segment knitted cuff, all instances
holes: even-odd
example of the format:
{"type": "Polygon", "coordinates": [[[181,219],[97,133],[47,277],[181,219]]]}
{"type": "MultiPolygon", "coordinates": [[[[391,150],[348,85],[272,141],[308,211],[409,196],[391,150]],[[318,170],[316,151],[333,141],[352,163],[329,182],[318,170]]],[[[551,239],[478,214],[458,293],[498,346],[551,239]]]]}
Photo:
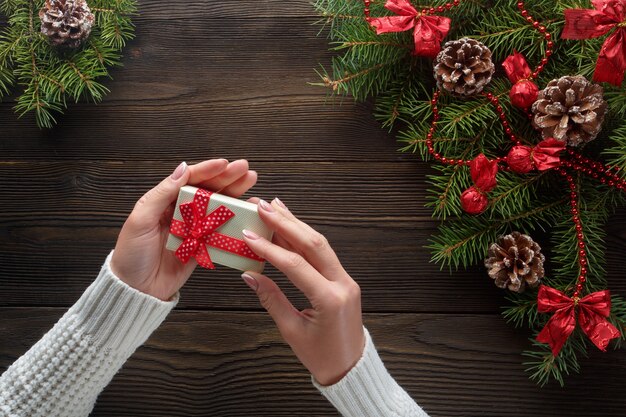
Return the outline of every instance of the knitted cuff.
{"type": "Polygon", "coordinates": [[[414,417],[427,416],[395,381],[386,369],[376,350],[368,331],[364,328],[366,340],[363,356],[351,370],[339,382],[329,386],[322,386],[312,377],[313,384],[333,405],[344,417],[380,417],[405,415],[414,417]],[[411,410],[410,414],[399,413],[398,410],[411,410]]]}
{"type": "Polygon", "coordinates": [[[141,292],[129,286],[114,275],[110,268],[110,262],[113,250],[106,259],[97,278],[87,289],[81,297],[66,314],[74,316],[81,331],[90,336],[92,341],[104,349],[114,350],[129,356],[135,349],[141,345],[162,322],[177,303],[179,297],[178,292],[170,301],[166,302],[141,292]]]}

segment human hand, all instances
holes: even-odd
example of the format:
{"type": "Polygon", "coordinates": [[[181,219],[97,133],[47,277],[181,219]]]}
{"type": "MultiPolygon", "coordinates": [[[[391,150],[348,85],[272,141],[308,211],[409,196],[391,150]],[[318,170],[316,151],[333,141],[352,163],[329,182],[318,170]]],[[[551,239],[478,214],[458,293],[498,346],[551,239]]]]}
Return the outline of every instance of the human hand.
{"type": "Polygon", "coordinates": [[[167,250],[165,245],[169,232],[169,228],[180,187],[188,184],[215,191],[238,198],[256,183],[258,173],[250,170],[246,160],[238,160],[230,163],[223,158],[205,161],[195,165],[188,166],[183,161],[173,173],[139,199],[120,232],[111,261],[112,272],[131,287],[162,300],[169,300],[185,283],[197,264],[194,258],[185,264],[175,257],[174,252],[167,250]]]}
{"type": "Polygon", "coordinates": [[[260,218],[275,231],[273,243],[245,229],[243,238],[252,250],[282,271],[294,285],[302,291],[312,307],[298,312],[273,280],[259,273],[247,272],[242,275],[243,280],[257,293],[261,303],[276,323],[281,334],[299,359],[321,385],[331,385],[343,378],[362,356],[365,340],[363,329],[359,286],[346,272],[325,237],[295,217],[278,198],[270,204],[260,199],[258,205],[260,218]]]}

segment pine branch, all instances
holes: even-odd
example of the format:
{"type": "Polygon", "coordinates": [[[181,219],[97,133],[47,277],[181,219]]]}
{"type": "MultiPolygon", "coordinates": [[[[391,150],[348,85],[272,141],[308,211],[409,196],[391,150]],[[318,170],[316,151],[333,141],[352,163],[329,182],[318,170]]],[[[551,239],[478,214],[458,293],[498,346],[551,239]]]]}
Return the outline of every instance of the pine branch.
{"type": "MultiPolygon", "coordinates": [[[[467,167],[434,165],[434,174],[428,176],[429,192],[428,206],[433,208],[433,216],[446,220],[431,241],[432,259],[442,266],[466,267],[483,263],[488,247],[501,234],[517,230],[528,234],[539,229],[550,233],[551,250],[544,283],[568,292],[579,277],[578,244],[569,206],[569,196],[560,177],[550,172],[520,175],[505,171],[498,174],[498,186],[489,194],[490,204],[481,216],[469,216],[460,209],[459,196],[471,183],[467,167]]],[[[398,139],[404,152],[419,153],[424,160],[432,160],[425,142],[432,118],[431,100],[435,87],[431,60],[410,55],[411,31],[377,35],[363,18],[363,3],[350,0],[318,0],[316,4],[329,31],[334,51],[341,55],[332,62],[332,70],[321,72],[322,79],[339,94],[349,94],[358,100],[376,97],[375,116],[385,128],[398,128],[398,139]]],[[[466,36],[482,41],[491,49],[497,70],[487,90],[497,96],[516,138],[526,144],[535,144],[541,139],[529,121],[526,113],[512,106],[508,96],[511,86],[501,70],[501,61],[516,49],[525,55],[531,67],[535,68],[546,51],[546,39],[518,12],[516,0],[490,0],[486,1],[463,1],[461,6],[444,13],[452,18],[452,26],[447,39],[456,39],[466,36]]],[[[481,152],[491,158],[504,156],[513,145],[491,104],[482,96],[459,99],[444,92],[439,99],[439,120],[432,140],[435,151],[448,158],[472,159],[481,152]]],[[[554,78],[577,74],[591,78],[604,37],[580,41],[562,40],[559,36],[564,25],[563,10],[569,8],[590,8],[588,0],[539,0],[525,3],[530,13],[548,28],[555,45],[549,63],[536,81],[540,89],[554,78]]],[[[604,268],[605,226],[609,213],[626,202],[622,194],[589,178],[577,176],[580,215],[587,248],[589,291],[607,286],[604,268]]],[[[612,164],[626,170],[626,125],[621,121],[626,115],[626,96],[622,88],[603,84],[608,110],[603,130],[597,139],[581,151],[594,158],[605,147],[604,155],[612,164]]],[[[563,385],[565,376],[579,371],[578,358],[586,353],[586,339],[576,331],[556,359],[544,344],[535,343],[525,354],[530,360],[527,365],[532,378],[542,385],[553,379],[563,385]]],[[[517,326],[529,326],[536,334],[549,318],[536,310],[536,289],[522,294],[508,294],[508,305],[503,311],[504,318],[517,326]]],[[[623,330],[626,322],[626,302],[614,294],[614,304],[610,320],[623,330]]],[[[372,2],[371,15],[376,17],[392,15],[381,0],[372,2]]],[[[430,5],[412,3],[417,8],[441,5],[446,2],[437,0],[430,5]]]]}
{"type": "Polygon", "coordinates": [[[450,221],[439,227],[439,233],[432,240],[429,246],[433,253],[432,260],[442,266],[454,266],[456,270],[460,266],[466,267],[483,262],[489,245],[496,240],[497,236],[509,228],[517,230],[535,230],[551,224],[561,211],[568,199],[564,198],[551,202],[547,202],[528,211],[523,211],[507,218],[491,220],[480,216],[466,216],[454,221],[450,221]]]}
{"type": "Polygon", "coordinates": [[[552,380],[557,381],[561,387],[565,384],[564,379],[567,375],[580,372],[580,366],[578,360],[579,353],[586,357],[586,342],[580,331],[576,330],[570,337],[562,349],[558,356],[554,356],[547,345],[542,344],[533,339],[530,340],[532,344],[533,349],[524,352],[523,355],[529,359],[523,363],[527,367],[526,370],[530,375],[530,379],[535,381],[538,385],[543,386],[552,380]]]}
{"type": "Polygon", "coordinates": [[[110,78],[108,68],[120,65],[121,55],[120,50],[133,35],[132,15],[136,12],[135,0],[95,0],[89,1],[95,16],[95,22],[90,36],[83,46],[74,50],[57,49],[50,45],[46,37],[41,33],[38,13],[45,0],[5,0],[2,4],[2,10],[9,15],[7,27],[0,32],[0,95],[10,93],[17,85],[22,90],[17,99],[15,110],[20,116],[33,111],[38,126],[48,128],[56,123],[54,114],[63,112],[67,105],[67,99],[100,102],[109,90],[100,81],[103,77],[110,78]]]}

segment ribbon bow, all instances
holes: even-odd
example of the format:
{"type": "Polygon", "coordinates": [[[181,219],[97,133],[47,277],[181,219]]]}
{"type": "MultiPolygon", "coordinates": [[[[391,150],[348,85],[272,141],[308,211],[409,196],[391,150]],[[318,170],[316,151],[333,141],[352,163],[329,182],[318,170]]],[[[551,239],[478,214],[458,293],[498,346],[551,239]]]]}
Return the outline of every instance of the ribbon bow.
{"type": "Polygon", "coordinates": [[[550,345],[553,355],[557,356],[568,338],[576,327],[576,308],[578,312],[578,323],[583,331],[600,350],[605,351],[610,340],[621,336],[621,332],[606,319],[610,314],[611,302],[609,289],[592,293],[580,299],[569,297],[562,292],[554,288],[543,285],[538,290],[538,311],[543,313],[550,312],[556,313],[549,320],[535,340],[550,345]]]}
{"type": "Polygon", "coordinates": [[[507,155],[506,160],[512,171],[519,173],[526,173],[536,169],[540,171],[551,169],[560,165],[560,159],[559,154],[565,147],[565,142],[552,138],[548,138],[538,143],[536,146],[532,147],[521,145],[514,146],[507,155]]]}
{"type": "Polygon", "coordinates": [[[203,189],[198,189],[192,202],[179,205],[181,215],[184,221],[173,219],[170,228],[172,234],[184,240],[175,252],[175,256],[185,263],[193,256],[201,267],[213,270],[215,267],[208,253],[207,245],[213,247],[242,256],[261,261],[264,260],[253,253],[244,241],[239,239],[216,232],[216,230],[235,216],[234,212],[222,204],[210,213],[206,214],[210,198],[213,193],[203,189]]]}
{"type": "Polygon", "coordinates": [[[392,32],[400,32],[409,30],[414,27],[413,35],[415,46],[413,55],[430,57],[434,58],[440,50],[440,44],[447,34],[450,28],[450,19],[442,16],[436,16],[424,14],[415,9],[408,0],[387,0],[384,7],[398,15],[369,19],[370,25],[377,29],[377,34],[392,32]]]}
{"type": "Polygon", "coordinates": [[[568,9],[564,11],[566,22],[561,37],[565,39],[582,39],[595,38],[605,34],[614,28],[617,29],[607,37],[601,48],[593,77],[596,82],[608,82],[617,86],[621,86],[626,68],[626,0],[591,0],[595,10],[581,9],[568,9]]]}
{"type": "Polygon", "coordinates": [[[461,196],[461,205],[463,210],[471,214],[480,214],[486,209],[488,202],[486,194],[494,188],[497,184],[496,176],[498,169],[498,164],[496,160],[489,161],[485,155],[481,154],[470,162],[470,171],[472,179],[475,185],[465,190],[461,196]]]}

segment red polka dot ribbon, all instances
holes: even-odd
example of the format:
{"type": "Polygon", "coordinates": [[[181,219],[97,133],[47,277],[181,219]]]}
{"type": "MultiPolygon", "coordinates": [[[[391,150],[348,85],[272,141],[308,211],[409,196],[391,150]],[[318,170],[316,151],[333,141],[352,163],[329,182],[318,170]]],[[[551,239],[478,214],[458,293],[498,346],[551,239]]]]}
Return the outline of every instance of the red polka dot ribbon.
{"type": "Polygon", "coordinates": [[[192,256],[196,259],[199,265],[208,269],[214,269],[215,267],[209,255],[207,246],[214,247],[221,250],[259,261],[264,259],[255,254],[244,241],[239,239],[216,232],[216,230],[235,216],[234,212],[222,204],[210,213],[206,214],[212,192],[202,189],[198,189],[192,202],[179,205],[181,215],[184,221],[173,219],[170,228],[172,234],[184,240],[174,253],[183,263],[187,263],[192,256]]]}

